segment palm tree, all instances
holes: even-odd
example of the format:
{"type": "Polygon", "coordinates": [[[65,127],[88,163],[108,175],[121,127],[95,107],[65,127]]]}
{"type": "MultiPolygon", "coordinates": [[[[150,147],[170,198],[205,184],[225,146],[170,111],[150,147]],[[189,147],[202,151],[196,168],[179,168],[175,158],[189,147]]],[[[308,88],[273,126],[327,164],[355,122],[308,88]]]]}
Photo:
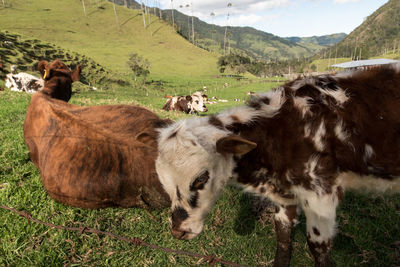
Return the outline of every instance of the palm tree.
{"type": "MultiPolygon", "coordinates": [[[[212,25],[214,24],[213,21],[214,23],[213,19],[214,21],[215,14],[216,13],[212,12],[210,14],[212,25]]],[[[214,32],[216,32],[215,29],[213,29],[212,34],[212,39],[214,42],[214,32]]]]}
{"type": "Polygon", "coordinates": [[[113,0],[113,7],[114,13],[116,20],[117,27],[119,28],[119,22],[116,10],[115,4],[115,0],[113,0]]]}
{"type": "Polygon", "coordinates": [[[232,37],[232,34],[229,32],[227,32],[227,36],[228,50],[228,54],[230,54],[230,47],[231,49],[230,44],[230,37],[232,37]]]}
{"type": "Polygon", "coordinates": [[[83,8],[84,14],[86,17],[86,11],[85,4],[84,0],[82,0],[83,8]]]}
{"type": "MultiPolygon", "coordinates": [[[[148,16],[149,23],[148,24],[150,28],[151,35],[152,37],[152,31],[151,20],[151,16],[150,11],[152,10],[146,12],[148,16]]],[[[148,4],[148,0],[147,2],[147,6],[144,7],[147,8],[148,4]]]]}
{"type": "Polygon", "coordinates": [[[5,8],[5,4],[4,0],[2,0],[2,3],[5,8]]]}
{"type": "Polygon", "coordinates": [[[175,28],[174,23],[174,13],[173,4],[173,0],[171,0],[171,8],[172,16],[173,28],[175,28]]]}
{"type": "Polygon", "coordinates": [[[193,13],[193,3],[191,3],[191,8],[192,22],[192,43],[195,44],[194,37],[194,27],[193,16],[194,18],[193,13]]]}
{"type": "MultiPolygon", "coordinates": [[[[190,42],[190,35],[191,37],[190,32],[190,27],[189,16],[187,16],[188,22],[188,39],[190,42]]],[[[188,4],[186,4],[186,8],[189,8],[191,6],[188,4]]]]}
{"type": "Polygon", "coordinates": [[[232,3],[228,3],[227,5],[228,9],[227,17],[227,21],[225,29],[224,40],[224,54],[225,56],[226,47],[226,43],[227,39],[226,41],[227,33],[227,29],[230,15],[229,13],[229,9],[232,5],[232,3]]]}
{"type": "Polygon", "coordinates": [[[144,26],[144,28],[146,28],[145,13],[146,11],[145,6],[143,2],[143,0],[141,1],[141,5],[142,15],[144,26]]]}

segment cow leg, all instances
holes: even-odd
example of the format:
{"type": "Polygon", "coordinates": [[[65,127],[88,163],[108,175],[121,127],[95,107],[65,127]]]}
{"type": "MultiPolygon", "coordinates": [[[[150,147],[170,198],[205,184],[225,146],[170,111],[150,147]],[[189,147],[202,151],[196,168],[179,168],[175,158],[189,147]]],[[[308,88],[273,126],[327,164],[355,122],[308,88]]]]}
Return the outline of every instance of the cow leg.
{"type": "Polygon", "coordinates": [[[315,266],[331,266],[330,257],[330,253],[333,243],[333,239],[336,229],[336,209],[339,202],[338,194],[334,193],[319,197],[317,196],[311,197],[305,200],[302,206],[304,212],[306,216],[307,224],[307,240],[309,248],[315,259],[315,266]]]}
{"type": "Polygon", "coordinates": [[[291,234],[293,228],[297,222],[298,212],[297,205],[290,205],[288,206],[279,206],[276,213],[274,218],[275,224],[275,229],[277,237],[277,247],[274,262],[274,266],[277,267],[285,266],[289,266],[290,262],[292,246],[291,243],[291,234]]]}

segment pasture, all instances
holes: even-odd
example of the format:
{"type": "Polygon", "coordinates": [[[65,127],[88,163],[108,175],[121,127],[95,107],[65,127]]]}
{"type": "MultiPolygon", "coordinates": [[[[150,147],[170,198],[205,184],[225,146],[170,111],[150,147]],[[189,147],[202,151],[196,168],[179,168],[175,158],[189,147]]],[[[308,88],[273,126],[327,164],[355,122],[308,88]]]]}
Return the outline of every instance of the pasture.
{"type": "MultiPolygon", "coordinates": [[[[151,217],[145,210],[112,208],[93,210],[74,208],[55,202],[47,194],[41,183],[39,172],[30,161],[27,148],[24,143],[22,128],[30,96],[22,93],[15,93],[7,90],[0,93],[0,204],[28,212],[38,219],[60,225],[79,227],[86,226],[128,237],[138,237],[150,243],[170,248],[191,251],[223,258],[227,260],[250,266],[271,266],[275,250],[275,236],[271,213],[267,209],[258,218],[252,211],[253,197],[242,193],[234,187],[226,190],[207,220],[204,232],[193,241],[181,241],[173,238],[169,230],[168,217],[169,209],[151,211],[151,217]]],[[[128,244],[111,238],[87,233],[82,234],[53,229],[30,222],[8,211],[0,209],[0,265],[6,266],[69,265],[111,266],[120,265],[157,266],[164,265],[207,265],[205,261],[185,256],[179,256],[128,244]]],[[[338,211],[340,232],[335,241],[332,256],[338,266],[364,265],[369,266],[393,266],[399,264],[400,242],[400,201],[397,196],[365,196],[348,192],[338,211]]],[[[147,92],[125,87],[114,89],[93,91],[81,90],[77,83],[70,103],[81,105],[117,104],[141,104],[155,111],[161,116],[178,119],[189,115],[160,111],[164,101],[156,85],[147,85],[147,92]]],[[[209,114],[239,103],[231,100],[241,95],[244,100],[246,91],[264,91],[277,86],[277,83],[243,80],[239,81],[229,78],[210,78],[202,80],[198,79],[174,81],[164,84],[167,93],[177,90],[181,93],[190,93],[188,89],[207,85],[209,97],[213,95],[229,101],[210,106],[209,114]],[[228,87],[224,88],[223,83],[229,83],[228,87]]],[[[292,266],[310,266],[313,261],[306,242],[304,217],[294,232],[294,252],[292,260],[292,266]]]]}
{"type": "MultiPolygon", "coordinates": [[[[216,66],[217,56],[195,47],[174,32],[168,24],[152,16],[152,35],[149,28],[144,29],[139,11],[117,7],[121,27],[116,27],[111,3],[104,1],[87,1],[87,16],[83,15],[81,1],[15,0],[10,8],[0,7],[0,23],[4,29],[21,34],[16,40],[33,36],[39,39],[45,49],[54,49],[46,43],[57,44],[56,54],[68,52],[75,53],[69,63],[80,63],[84,56],[89,58],[86,66],[93,66],[90,72],[83,71],[85,77],[98,80],[104,73],[104,81],[96,91],[90,91],[89,86],[83,83],[75,83],[70,103],[83,106],[119,104],[142,105],[162,116],[177,120],[191,115],[161,110],[167,95],[186,95],[206,87],[209,98],[213,96],[229,101],[207,106],[209,110],[206,114],[213,114],[231,106],[243,104],[249,91],[267,91],[283,82],[263,80],[248,75],[239,81],[235,78],[219,76],[216,66]],[[133,83],[131,74],[126,66],[128,53],[139,52],[151,61],[150,75],[145,82],[133,83]],[[109,81],[123,80],[122,85],[109,81]],[[235,97],[242,101],[235,102],[235,97]]],[[[203,234],[191,241],[182,241],[173,238],[168,227],[169,208],[150,212],[140,209],[111,208],[94,210],[79,209],[60,204],[51,199],[42,185],[39,172],[29,159],[28,151],[23,138],[23,125],[30,98],[28,94],[6,91],[0,91],[0,205],[11,207],[30,213],[35,218],[56,224],[73,227],[89,227],[131,238],[138,237],[149,243],[165,247],[221,257],[226,260],[249,266],[272,266],[276,242],[271,210],[267,208],[257,215],[254,211],[260,211],[260,207],[253,208],[254,197],[241,193],[238,189],[230,187],[223,193],[207,220],[203,234]]],[[[180,256],[122,242],[112,238],[88,233],[69,232],[50,228],[32,222],[0,208],[0,266],[187,266],[208,265],[206,261],[184,256],[180,256]]],[[[400,266],[400,200],[398,196],[363,195],[358,193],[347,193],[338,210],[339,233],[334,242],[332,257],[337,266],[400,266]]],[[[294,232],[292,266],[310,266],[314,263],[307,246],[304,216],[294,232]]],[[[17,64],[27,64],[24,52],[13,55],[4,50],[0,50],[2,57],[9,55],[9,61],[25,60],[17,64]]],[[[326,68],[328,60],[324,59],[318,66],[320,70],[326,68]]],[[[43,59],[53,60],[56,55],[44,55],[43,59]]],[[[27,42],[28,47],[34,47],[35,42],[27,42]]],[[[0,79],[0,87],[4,87],[4,81],[0,79]]],[[[35,58],[29,64],[33,66],[35,58]]]]}

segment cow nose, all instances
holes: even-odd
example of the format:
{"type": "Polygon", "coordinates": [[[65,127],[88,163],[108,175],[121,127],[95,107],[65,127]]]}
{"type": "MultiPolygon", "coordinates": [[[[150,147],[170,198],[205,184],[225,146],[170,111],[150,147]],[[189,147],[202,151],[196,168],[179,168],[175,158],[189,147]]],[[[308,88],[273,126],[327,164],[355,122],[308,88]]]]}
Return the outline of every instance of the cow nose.
{"type": "Polygon", "coordinates": [[[174,237],[178,239],[184,239],[185,235],[187,232],[180,230],[171,228],[171,232],[174,237]]]}

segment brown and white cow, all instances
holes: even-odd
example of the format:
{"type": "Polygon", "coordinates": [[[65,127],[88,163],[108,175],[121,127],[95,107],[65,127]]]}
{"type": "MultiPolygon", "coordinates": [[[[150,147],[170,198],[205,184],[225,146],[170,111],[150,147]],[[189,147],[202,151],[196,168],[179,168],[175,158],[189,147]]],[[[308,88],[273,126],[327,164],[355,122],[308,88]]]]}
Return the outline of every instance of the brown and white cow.
{"type": "Polygon", "coordinates": [[[181,239],[192,239],[202,231],[205,218],[222,190],[229,181],[235,182],[248,191],[268,198],[276,204],[275,226],[277,235],[277,247],[274,266],[289,266],[291,250],[291,232],[301,210],[306,214],[308,244],[318,266],[327,266],[330,262],[330,254],[336,229],[336,210],[346,189],[373,190],[400,193],[400,65],[343,75],[319,76],[295,80],[268,93],[253,96],[247,105],[227,110],[214,116],[182,120],[160,130],[159,151],[156,166],[159,177],[172,202],[172,235],[181,239]]]}
{"type": "Polygon", "coordinates": [[[206,108],[204,98],[207,95],[203,95],[199,92],[195,92],[190,96],[177,96],[171,97],[167,100],[165,105],[163,106],[163,110],[170,111],[172,110],[184,112],[188,114],[191,114],[199,112],[204,112],[208,111],[207,106],[206,108]]]}
{"type": "Polygon", "coordinates": [[[16,74],[8,73],[5,78],[6,84],[4,85],[12,91],[21,92],[34,93],[42,89],[44,85],[44,84],[43,80],[27,73],[20,73],[16,74]]]}
{"type": "Polygon", "coordinates": [[[79,65],[72,73],[61,61],[54,61],[50,64],[44,61],[39,63],[39,69],[45,81],[43,90],[33,95],[28,109],[24,126],[24,137],[30,153],[30,157],[32,161],[40,171],[43,184],[51,197],[60,202],[70,205],[85,208],[98,208],[111,206],[160,208],[169,205],[168,196],[162,187],[155,170],[155,161],[157,154],[157,133],[155,129],[170,121],[162,120],[152,112],[141,107],[122,105],[82,107],[66,103],[71,95],[71,83],[78,79],[80,71],[79,65]]]}

